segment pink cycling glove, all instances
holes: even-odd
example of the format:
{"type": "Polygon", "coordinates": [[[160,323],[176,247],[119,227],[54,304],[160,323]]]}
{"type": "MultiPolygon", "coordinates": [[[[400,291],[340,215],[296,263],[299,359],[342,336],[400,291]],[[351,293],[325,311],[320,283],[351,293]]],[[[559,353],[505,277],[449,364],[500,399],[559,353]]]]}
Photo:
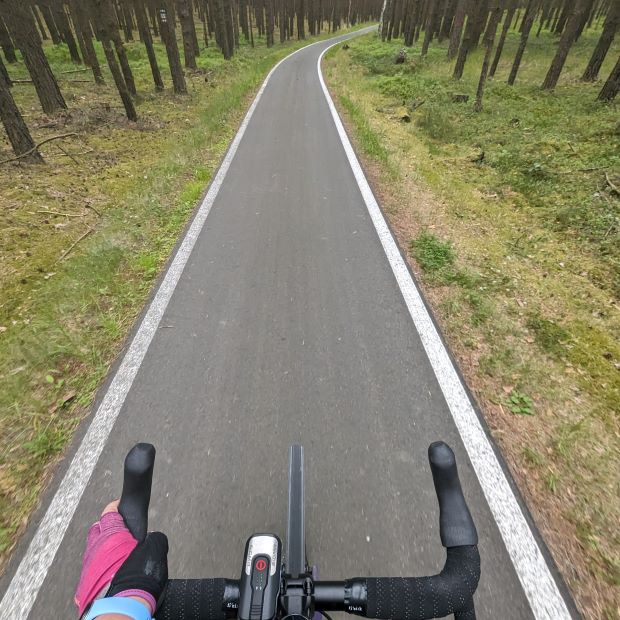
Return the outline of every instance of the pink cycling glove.
{"type": "MultiPolygon", "coordinates": [[[[81,575],[75,596],[75,602],[78,608],[80,618],[89,606],[100,594],[105,593],[117,572],[126,561],[138,544],[127,528],[122,517],[115,509],[111,512],[107,512],[103,514],[99,521],[93,524],[89,531],[84,555],[81,575]]],[[[117,596],[137,596],[149,603],[151,614],[155,613],[156,601],[153,595],[140,589],[129,589],[114,594],[117,596]]]]}

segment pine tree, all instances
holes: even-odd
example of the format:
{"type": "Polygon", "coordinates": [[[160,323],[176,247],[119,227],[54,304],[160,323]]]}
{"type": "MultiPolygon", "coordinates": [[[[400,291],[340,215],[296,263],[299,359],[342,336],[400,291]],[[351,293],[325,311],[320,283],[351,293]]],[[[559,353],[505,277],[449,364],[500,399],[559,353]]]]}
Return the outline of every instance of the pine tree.
{"type": "Polygon", "coordinates": [[[0,57],[0,66],[4,71],[0,70],[0,117],[14,152],[16,156],[22,156],[20,161],[26,161],[32,163],[43,163],[43,159],[39,152],[36,150],[34,141],[10,91],[9,84],[3,76],[7,72],[0,57]]]}

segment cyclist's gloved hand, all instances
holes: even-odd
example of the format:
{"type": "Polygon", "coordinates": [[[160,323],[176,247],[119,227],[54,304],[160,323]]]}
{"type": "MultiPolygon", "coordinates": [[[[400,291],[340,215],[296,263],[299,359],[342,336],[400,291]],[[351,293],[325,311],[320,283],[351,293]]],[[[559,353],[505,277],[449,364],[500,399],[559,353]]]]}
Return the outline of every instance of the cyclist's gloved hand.
{"type": "Polygon", "coordinates": [[[167,580],[167,563],[168,541],[164,534],[157,532],[148,534],[144,542],[139,545],[127,528],[122,517],[118,512],[118,501],[107,506],[99,520],[89,530],[80,580],[75,595],[75,600],[80,617],[94,600],[102,595],[113,596],[128,596],[140,598],[150,609],[150,613],[154,614],[158,601],[162,594],[167,580]]]}

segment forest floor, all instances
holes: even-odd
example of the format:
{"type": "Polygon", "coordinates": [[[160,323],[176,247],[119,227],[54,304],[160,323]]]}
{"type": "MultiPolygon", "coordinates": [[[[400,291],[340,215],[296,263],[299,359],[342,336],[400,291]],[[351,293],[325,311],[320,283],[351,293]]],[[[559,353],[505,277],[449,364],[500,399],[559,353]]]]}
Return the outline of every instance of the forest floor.
{"type": "MultiPolygon", "coordinates": [[[[600,32],[585,34],[573,48],[555,93],[542,92],[539,88],[555,51],[555,41],[549,33],[530,39],[515,87],[505,84],[519,36],[511,31],[496,77],[488,82],[482,114],[472,112],[483,52],[481,48],[468,59],[463,80],[453,82],[445,45],[432,44],[427,59],[420,59],[421,41],[408,51],[405,65],[393,64],[403,41],[382,42],[371,34],[332,49],[325,62],[326,77],[378,198],[454,352],[538,524],[585,617],[620,618],[620,323],[620,105],[595,102],[602,83],[584,85],[579,79],[600,32]],[[468,94],[469,102],[455,103],[453,94],[468,94]]],[[[606,79],[620,50],[617,41],[600,73],[606,79]]]]}
{"type": "MultiPolygon", "coordinates": [[[[308,41],[294,41],[268,49],[261,38],[254,49],[243,42],[230,62],[213,46],[203,50],[198,60],[199,70],[187,74],[188,96],[175,96],[171,90],[155,94],[144,46],[137,41],[126,46],[139,94],[137,123],[128,123],[110,74],[105,72],[106,86],[95,86],[90,71],[76,72],[65,47],[46,46],[46,52],[70,109],[53,119],[42,114],[31,83],[16,83],[12,91],[37,142],[61,134],[76,134],[41,147],[46,166],[0,163],[0,570],[24,527],[55,464],[88,411],[96,391],[122,347],[178,237],[197,205],[256,91],[269,69],[279,60],[308,41]]],[[[168,89],[172,86],[164,47],[156,44],[159,63],[168,89]]],[[[8,66],[12,79],[27,79],[28,75],[22,62],[8,66]]],[[[0,162],[12,158],[12,153],[3,133],[0,139],[0,162]]],[[[101,67],[107,66],[100,48],[101,67]]]]}

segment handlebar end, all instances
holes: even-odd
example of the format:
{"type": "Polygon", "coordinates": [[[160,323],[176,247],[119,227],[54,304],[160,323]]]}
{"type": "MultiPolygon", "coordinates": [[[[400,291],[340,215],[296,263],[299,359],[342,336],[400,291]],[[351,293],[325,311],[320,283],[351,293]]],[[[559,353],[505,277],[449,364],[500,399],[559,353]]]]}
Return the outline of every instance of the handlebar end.
{"type": "Polygon", "coordinates": [[[446,443],[441,441],[432,443],[429,447],[428,456],[440,509],[440,534],[443,546],[448,548],[462,546],[477,545],[478,541],[477,531],[464,497],[459,479],[454,452],[446,443]]]}
{"type": "Polygon", "coordinates": [[[148,527],[148,508],[150,502],[152,479],[156,450],[152,444],[146,443],[138,443],[130,451],[125,458],[123,488],[119,507],[119,511],[132,535],[141,543],[146,536],[148,527]]]}

